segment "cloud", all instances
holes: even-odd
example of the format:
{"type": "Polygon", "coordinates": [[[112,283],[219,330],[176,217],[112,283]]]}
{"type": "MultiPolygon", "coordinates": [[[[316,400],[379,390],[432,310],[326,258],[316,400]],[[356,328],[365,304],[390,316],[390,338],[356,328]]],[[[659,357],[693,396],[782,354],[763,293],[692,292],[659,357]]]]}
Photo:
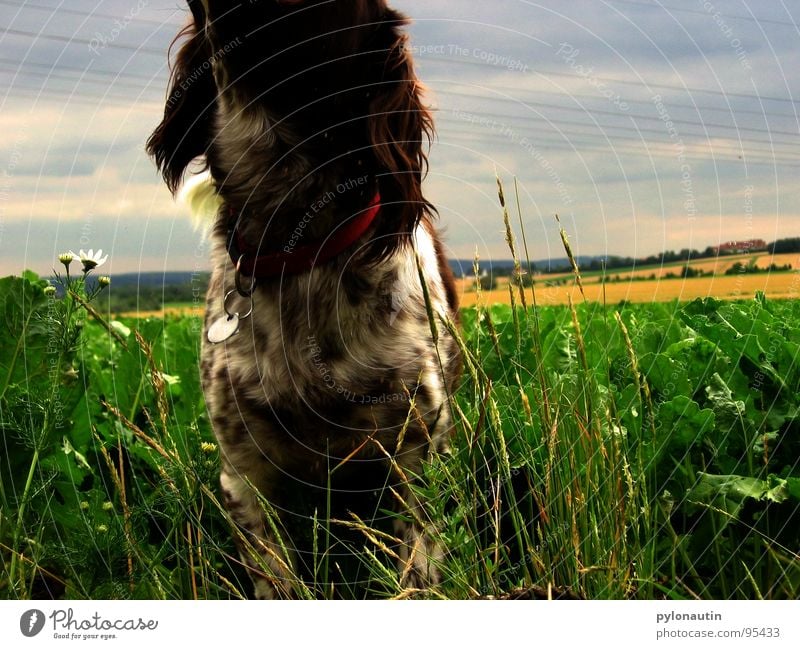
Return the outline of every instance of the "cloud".
{"type": "Polygon", "coordinates": [[[17,221],[7,223],[0,230],[0,275],[18,274],[25,269],[31,269],[43,276],[49,276],[58,265],[57,254],[70,250],[100,248],[109,255],[109,261],[103,268],[103,274],[180,269],[199,272],[208,270],[208,253],[207,244],[186,219],[178,218],[171,219],[151,218],[141,215],[137,218],[120,217],[111,213],[95,213],[86,213],[82,219],[37,219],[29,222],[17,221]]]}

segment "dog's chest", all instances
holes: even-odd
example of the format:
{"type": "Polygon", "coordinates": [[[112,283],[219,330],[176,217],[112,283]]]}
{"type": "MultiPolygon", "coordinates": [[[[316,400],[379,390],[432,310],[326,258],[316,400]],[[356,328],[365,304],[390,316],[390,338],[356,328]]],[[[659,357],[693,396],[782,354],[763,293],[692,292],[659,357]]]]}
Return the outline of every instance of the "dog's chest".
{"type": "MultiPolygon", "coordinates": [[[[353,416],[359,417],[360,405],[405,401],[408,391],[436,370],[430,328],[414,250],[408,249],[363,272],[343,264],[330,264],[311,272],[262,283],[253,295],[252,302],[233,294],[226,303],[229,312],[252,313],[241,321],[238,333],[219,345],[204,341],[204,364],[213,376],[224,376],[226,384],[240,397],[263,406],[300,412],[338,408],[343,402],[351,404],[353,416]]],[[[225,317],[223,299],[233,286],[233,269],[223,249],[217,248],[217,267],[213,274],[208,296],[206,328],[225,317]]],[[[429,282],[431,297],[443,312],[441,283],[432,254],[420,255],[429,282]]],[[[211,380],[212,392],[219,382],[211,380]]]]}

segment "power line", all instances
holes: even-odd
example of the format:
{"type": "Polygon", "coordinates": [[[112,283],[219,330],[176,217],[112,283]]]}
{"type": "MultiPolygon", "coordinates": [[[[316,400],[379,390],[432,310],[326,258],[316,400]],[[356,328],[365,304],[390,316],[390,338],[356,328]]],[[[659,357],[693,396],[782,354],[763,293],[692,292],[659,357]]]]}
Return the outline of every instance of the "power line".
{"type": "MultiPolygon", "coordinates": [[[[597,76],[599,80],[626,85],[644,86],[674,90],[695,92],[722,96],[790,103],[800,103],[796,100],[783,97],[774,97],[745,93],[736,93],[667,84],[649,83],[597,76]]],[[[42,34],[22,30],[6,29],[5,33],[16,35],[37,37],[65,42],[75,42],[89,45],[92,41],[75,38],[70,38],[58,35],[42,34]]],[[[459,57],[453,58],[432,54],[419,58],[423,61],[429,59],[436,62],[450,62],[491,68],[491,64],[459,57]]],[[[644,2],[640,0],[606,0],[612,2],[644,6],[653,8],[658,7],[671,10],[706,15],[711,15],[699,10],[686,9],[644,2]]],[[[105,46],[137,52],[144,52],[163,56],[164,52],[155,48],[148,48],[114,43],[110,43],[105,46]]],[[[119,20],[119,16],[103,13],[91,13],[59,7],[58,12],[68,13],[88,17],[100,17],[119,20]]],[[[728,18],[772,23],[796,27],[797,25],[780,21],[727,14],[719,14],[728,18]]],[[[26,3],[22,6],[8,0],[0,0],[0,4],[22,8],[52,11],[56,8],[26,3]]],[[[582,75],[543,70],[538,73],[547,76],[563,76],[582,79],[582,75]]],[[[130,20],[161,26],[165,24],[154,20],[134,18],[130,20]]]]}
{"type": "Polygon", "coordinates": [[[729,19],[772,24],[797,28],[796,24],[779,20],[742,15],[738,15],[703,11],[695,9],[682,8],[662,4],[658,2],[652,3],[644,2],[640,0],[605,0],[611,3],[624,4],[664,9],[670,11],[708,16],[712,17],[717,15],[729,19]]]}
{"type": "MultiPolygon", "coordinates": [[[[512,98],[502,97],[481,96],[477,97],[473,95],[456,91],[439,91],[445,95],[451,95],[473,99],[479,99],[514,104],[518,106],[531,106],[561,110],[583,114],[596,114],[609,115],[617,117],[629,117],[639,120],[661,122],[661,118],[657,116],[651,116],[596,109],[589,110],[573,106],[566,106],[543,102],[518,101],[512,98]]],[[[785,131],[758,129],[749,127],[742,127],[706,122],[700,122],[702,125],[721,129],[761,133],[768,133],[774,135],[785,135],[795,137],[800,135],[799,131],[785,131]]],[[[698,122],[688,120],[670,119],[675,124],[694,126],[698,122]]]]}
{"type": "MultiPolygon", "coordinates": [[[[22,74],[60,81],[73,81],[77,82],[76,87],[82,83],[100,84],[109,87],[109,82],[101,79],[82,78],[71,76],[66,76],[56,71],[50,71],[46,72],[35,70],[27,70],[22,74]]],[[[121,78],[116,78],[110,86],[115,87],[122,86],[141,91],[155,90],[152,86],[149,87],[134,83],[130,83],[121,78]]],[[[11,73],[19,74],[19,69],[4,69],[0,67],[0,73],[12,74],[11,73]]],[[[1,59],[0,60],[0,66],[4,65],[1,59]]],[[[158,90],[162,90],[159,84],[158,90]]]]}
{"type": "MultiPolygon", "coordinates": [[[[6,34],[29,37],[36,39],[41,39],[50,40],[72,44],[84,44],[88,46],[96,45],[95,41],[74,37],[67,37],[58,35],[38,33],[29,31],[7,28],[1,33],[6,34]]],[[[166,57],[166,49],[150,48],[148,47],[114,43],[105,43],[102,47],[130,51],[137,53],[143,53],[155,55],[162,57],[166,57]]]]}
{"type": "MultiPolygon", "coordinates": [[[[563,138],[555,141],[544,138],[539,134],[530,138],[531,143],[548,142],[547,147],[570,151],[608,151],[609,147],[618,152],[642,155],[641,151],[621,142],[641,144],[641,138],[614,134],[610,136],[603,130],[598,133],[561,128],[566,124],[563,119],[550,123],[557,128],[560,136],[569,136],[569,145],[565,144],[563,138]]],[[[737,161],[741,159],[762,164],[792,165],[800,160],[797,156],[770,155],[771,151],[763,148],[758,149],[719,144],[708,144],[717,160],[737,161]]],[[[46,100],[67,97],[72,102],[97,106],[97,100],[116,106],[131,106],[131,101],[118,95],[100,95],[84,93],[78,95],[74,91],[50,88],[37,91],[32,88],[15,88],[15,95],[30,96],[46,100]]],[[[462,122],[448,117],[439,121],[443,127],[439,132],[449,137],[458,134],[473,139],[477,138],[490,141],[497,141],[502,138],[502,134],[478,128],[469,129],[462,127],[462,122]]],[[[687,158],[708,162],[708,156],[704,157],[687,150],[685,154],[687,158]]],[[[674,158],[675,153],[671,151],[658,152],[657,157],[665,157],[674,158]]],[[[136,103],[159,105],[157,101],[138,98],[136,103]]],[[[609,127],[601,125],[600,129],[632,131],[623,127],[609,127]]]]}
{"type": "Polygon", "coordinates": [[[73,72],[103,76],[116,79],[123,76],[130,79],[137,79],[149,82],[154,80],[153,76],[142,75],[125,71],[124,73],[119,73],[109,70],[99,70],[59,64],[56,65],[26,60],[22,61],[14,59],[9,59],[0,57],[0,63],[8,64],[15,67],[19,70],[27,66],[37,67],[51,71],[57,72],[61,70],[73,72]]]}
{"type": "MultiPolygon", "coordinates": [[[[713,90],[688,86],[642,82],[601,76],[594,76],[593,79],[611,83],[641,87],[675,90],[682,92],[691,92],[715,95],[725,97],[734,97],[762,101],[770,101],[796,104],[800,104],[799,100],[782,97],[776,97],[745,93],[739,93],[713,90]]],[[[453,63],[465,65],[478,66],[484,68],[497,68],[494,65],[476,60],[467,59],[463,57],[454,58],[433,54],[427,54],[418,58],[421,62],[428,61],[439,63],[453,63]]],[[[585,76],[575,73],[558,72],[550,70],[534,70],[537,74],[544,77],[555,76],[585,79],[585,76]]]]}
{"type": "MultiPolygon", "coordinates": [[[[130,98],[126,98],[118,95],[106,95],[102,96],[83,93],[76,95],[73,90],[48,89],[46,90],[24,87],[20,88],[15,88],[13,94],[11,94],[11,98],[24,97],[29,97],[37,100],[37,102],[50,100],[60,102],[63,106],[63,99],[68,98],[70,103],[78,103],[97,107],[99,100],[114,106],[123,106],[130,107],[132,102],[130,98]]],[[[152,100],[139,100],[137,103],[160,105],[163,102],[155,102],[152,100]]],[[[7,92],[5,99],[10,95],[7,92]]]]}
{"type": "MultiPolygon", "coordinates": [[[[607,104],[608,100],[600,95],[591,95],[569,92],[557,92],[538,89],[533,90],[521,87],[512,87],[495,84],[485,85],[476,83],[472,85],[459,81],[455,81],[448,79],[435,79],[440,83],[447,83],[465,87],[468,89],[494,91],[506,94],[512,98],[527,101],[521,97],[520,91],[527,91],[528,95],[535,94],[537,98],[543,95],[547,96],[564,97],[593,100],[607,104]]],[[[788,117],[795,120],[795,114],[791,112],[766,112],[761,110],[747,109],[738,107],[732,112],[730,107],[712,106],[704,104],[675,102],[670,99],[669,106],[673,108],[699,112],[706,111],[741,114],[750,114],[760,116],[788,117]]],[[[625,97],[623,101],[627,104],[635,104],[653,107],[653,102],[625,97]]],[[[434,87],[430,89],[434,96],[441,91],[434,87]]]]}
{"type": "MultiPolygon", "coordinates": [[[[499,118],[505,120],[528,122],[542,122],[546,124],[573,126],[598,129],[602,132],[611,131],[620,131],[625,133],[636,132],[665,136],[668,132],[664,129],[656,129],[640,128],[634,129],[629,126],[621,125],[598,124],[561,119],[551,120],[544,117],[520,116],[482,112],[472,112],[462,111],[468,114],[483,117],[499,118]]],[[[763,139],[737,137],[735,141],[762,145],[791,147],[795,150],[798,146],[791,142],[773,142],[763,139]]],[[[712,137],[707,133],[701,133],[682,131],[680,135],[682,139],[696,138],[705,139],[712,137]]],[[[463,120],[454,115],[449,115],[441,112],[438,118],[460,123],[470,123],[466,120],[463,120]]],[[[511,126],[511,124],[495,120],[491,123],[497,127],[511,126]]],[[[584,134],[593,136],[596,134],[590,131],[584,134]]]]}
{"type": "MultiPolygon", "coordinates": [[[[539,150],[555,150],[578,154],[590,152],[607,153],[611,151],[621,154],[674,159],[674,154],[663,152],[644,151],[627,144],[615,146],[613,141],[602,146],[595,142],[584,142],[575,140],[563,141],[555,141],[542,138],[538,138],[530,143],[539,150]]],[[[800,158],[750,157],[745,151],[743,155],[731,155],[724,151],[720,153],[714,148],[715,155],[713,160],[714,164],[735,162],[773,166],[800,168],[800,158]]],[[[485,140],[496,141],[489,133],[477,133],[473,130],[463,129],[448,129],[447,133],[441,131],[437,143],[445,146],[450,139],[461,140],[473,143],[477,140],[485,140]]],[[[688,151],[684,154],[686,159],[707,163],[711,162],[708,156],[703,156],[688,151]]],[[[634,138],[621,138],[624,139],[642,143],[634,138]]]]}
{"type": "MultiPolygon", "coordinates": [[[[99,12],[88,12],[67,8],[62,6],[56,7],[50,7],[27,2],[21,4],[7,0],[0,0],[0,5],[15,7],[19,9],[29,9],[45,11],[52,13],[76,15],[76,16],[94,18],[102,18],[112,20],[119,20],[121,16],[99,12]]],[[[143,18],[135,16],[125,19],[129,22],[132,22],[157,26],[161,27],[166,25],[179,26],[178,23],[172,23],[168,21],[161,22],[156,20],[143,18]]],[[[170,16],[170,18],[178,12],[176,8],[170,16]]]]}
{"type": "MultiPolygon", "coordinates": [[[[625,113],[600,109],[588,109],[545,102],[540,102],[510,97],[479,95],[451,90],[437,90],[435,94],[458,96],[478,100],[493,101],[527,107],[532,106],[577,112],[583,114],[601,114],[617,117],[625,117],[660,122],[659,117],[625,113]]],[[[73,79],[58,74],[62,70],[95,75],[113,79],[115,84],[129,87],[140,90],[150,90],[153,77],[125,72],[124,76],[113,71],[85,69],[75,66],[59,66],[55,68],[47,64],[25,61],[23,64],[47,69],[54,78],[73,79]],[[146,85],[127,83],[125,77],[147,81],[146,85]]],[[[765,134],[796,136],[800,134],[795,131],[782,131],[743,127],[706,122],[699,122],[700,125],[716,128],[765,134]]],[[[766,113],[736,109],[733,114],[746,113],[764,117],[793,118],[789,113],[766,113]]],[[[672,119],[673,123],[691,126],[699,125],[697,121],[672,119]]],[[[19,65],[23,63],[13,59],[0,58],[0,63],[19,65]]],[[[516,89],[491,86],[480,90],[506,90],[510,92],[516,89]]],[[[697,106],[696,109],[720,111],[725,110],[716,107],[697,106]]],[[[505,117],[520,119],[529,118],[526,116],[501,115],[505,117]]],[[[676,105],[670,104],[670,108],[690,108],[686,105],[676,105]]],[[[637,102],[643,105],[653,105],[648,102],[637,102]]],[[[557,93],[540,93],[557,96],[557,93]]],[[[482,114],[491,114],[484,111],[476,111],[482,114]]],[[[570,98],[578,95],[569,95],[570,98]]]]}
{"type": "MultiPolygon", "coordinates": [[[[665,135],[664,129],[633,129],[627,125],[615,125],[575,121],[561,118],[553,120],[543,116],[536,116],[527,114],[517,115],[476,110],[464,112],[477,118],[492,118],[492,122],[500,126],[511,126],[508,122],[531,124],[540,122],[558,127],[562,126],[600,129],[601,132],[612,131],[627,133],[634,131],[659,135],[665,135]],[[497,119],[507,121],[498,123],[497,119]]],[[[732,130],[752,132],[771,136],[780,134],[797,135],[796,133],[742,127],[738,128],[726,125],[703,122],[698,123],[683,120],[678,123],[689,126],[700,126],[732,130]]],[[[61,81],[68,81],[96,83],[107,85],[106,82],[95,79],[68,77],[54,73],[30,72],[36,76],[42,76],[61,81]]],[[[796,146],[791,142],[784,141],[774,142],[757,138],[737,137],[737,141],[750,144],[776,146],[796,146]]],[[[537,106],[559,110],[570,110],[584,115],[597,113],[617,115],[610,111],[587,111],[577,108],[539,102],[537,106]]],[[[685,130],[680,133],[681,138],[704,139],[715,137],[707,132],[701,133],[685,130]]],[[[127,84],[123,81],[117,81],[116,85],[126,85],[142,92],[153,90],[153,88],[136,84],[127,84]]],[[[659,118],[646,115],[624,115],[639,120],[660,122],[659,118]]],[[[442,110],[439,117],[457,124],[463,121],[442,110]]],[[[42,93],[61,93],[64,89],[45,86],[38,89],[42,93]]],[[[84,91],[80,94],[84,98],[93,98],[104,101],[106,95],[92,94],[84,91]]],[[[591,131],[571,131],[571,133],[590,137],[600,137],[591,131]]],[[[454,93],[442,93],[473,98],[470,94],[454,93]]],[[[769,150],[760,149],[761,153],[769,153],[769,150]]],[[[477,97],[477,99],[493,99],[489,97],[477,97]]],[[[22,85],[21,89],[33,90],[22,85]]],[[[741,151],[743,147],[737,147],[735,151],[741,151]]],[[[615,135],[616,140],[623,136],[615,135]]],[[[124,101],[118,94],[117,99],[124,101]]]]}
{"type": "MultiPolygon", "coordinates": [[[[593,77],[605,82],[640,87],[655,88],[707,94],[728,98],[732,97],[760,101],[768,101],[793,104],[800,104],[800,101],[784,97],[767,96],[755,94],[720,91],[702,88],[669,84],[649,83],[642,81],[636,81],[599,76],[593,77]]],[[[92,45],[94,41],[73,37],[67,37],[59,35],[45,34],[8,28],[2,34],[8,34],[53,40],[61,42],[92,45]]],[[[484,67],[495,67],[487,63],[466,59],[462,57],[452,58],[434,54],[420,57],[421,61],[429,60],[436,63],[452,63],[484,67]]],[[[155,55],[162,57],[166,55],[166,49],[151,48],[117,43],[107,43],[104,47],[144,53],[155,55]]],[[[549,70],[538,70],[537,73],[542,76],[556,76],[572,78],[585,78],[581,75],[549,70]]]]}
{"type": "MultiPolygon", "coordinates": [[[[89,69],[59,64],[55,66],[50,64],[25,60],[25,61],[0,57],[0,62],[20,67],[31,66],[56,71],[63,70],[102,76],[116,80],[123,76],[132,79],[139,79],[150,83],[154,80],[153,76],[143,75],[130,72],[116,72],[112,70],[103,70],[89,69]]],[[[730,114],[730,108],[700,104],[686,104],[670,102],[670,108],[690,110],[699,112],[708,111],[720,112],[730,114]]],[[[478,90],[496,91],[502,93],[512,95],[511,99],[518,99],[520,103],[530,104],[533,100],[524,99],[519,97],[520,87],[509,87],[494,84],[490,86],[479,86],[478,90]]],[[[795,118],[792,113],[780,113],[772,111],[765,112],[737,107],[733,112],[737,115],[744,114],[755,115],[760,117],[795,118]]],[[[567,94],[541,90],[536,90],[535,95],[542,96],[566,97],[601,101],[603,97],[574,93],[567,94]]],[[[651,107],[653,102],[626,98],[625,102],[629,104],[637,104],[651,107]]],[[[454,82],[449,79],[439,79],[435,82],[463,85],[463,82],[454,82]]],[[[456,91],[449,91],[432,88],[433,94],[443,94],[456,91]]],[[[474,94],[475,99],[485,98],[474,94]]],[[[593,110],[589,112],[599,112],[593,110]]]]}
{"type": "MultiPolygon", "coordinates": [[[[592,138],[594,142],[572,138],[567,141],[539,137],[533,138],[531,143],[541,150],[565,151],[571,153],[606,153],[610,150],[621,154],[671,159],[675,157],[673,152],[645,152],[629,143],[642,143],[640,139],[632,137],[614,136],[611,140],[599,134],[561,130],[561,134],[592,138]],[[621,140],[627,143],[620,145],[616,143],[621,140]]],[[[800,157],[772,156],[763,157],[764,151],[753,152],[732,150],[727,147],[713,146],[714,158],[715,163],[743,162],[754,165],[800,168],[800,157]]],[[[502,136],[484,130],[463,128],[447,119],[444,129],[440,129],[438,143],[444,145],[451,140],[460,140],[473,143],[477,140],[495,142],[502,136]]],[[[114,106],[130,106],[131,102],[115,95],[99,96],[75,95],[72,91],[50,90],[44,93],[44,99],[59,100],[66,96],[70,102],[93,106],[97,106],[97,98],[114,106]]],[[[16,95],[34,97],[39,99],[43,96],[34,89],[22,88],[15,91],[16,95]]],[[[708,163],[709,158],[686,150],[685,159],[708,163]]]]}
{"type": "MultiPolygon", "coordinates": [[[[480,118],[486,117],[495,119],[527,123],[541,123],[599,129],[603,131],[640,132],[663,135],[667,132],[663,129],[647,128],[633,129],[625,124],[608,124],[562,119],[550,119],[545,116],[526,114],[518,115],[480,110],[461,110],[465,113],[480,118]]],[[[796,147],[792,141],[771,142],[765,139],[739,137],[738,133],[743,131],[766,135],[784,135],[795,136],[799,134],[785,131],[741,127],[705,122],[694,122],[686,120],[674,120],[674,123],[692,127],[707,127],[737,131],[736,141],[762,145],[796,147]]],[[[37,72],[31,71],[27,74],[66,82],[75,81],[79,84],[84,82],[108,85],[104,80],[69,77],[53,73],[37,72]]],[[[573,107],[539,102],[531,105],[558,110],[566,110],[585,115],[602,114],[616,116],[612,111],[589,111],[573,107]]],[[[110,87],[123,86],[144,92],[159,90],[153,87],[117,81],[110,87]]],[[[705,139],[714,137],[714,134],[683,130],[679,135],[683,138],[696,138],[705,139]]],[[[659,123],[661,120],[657,117],[632,114],[622,114],[618,116],[659,123]]],[[[450,119],[455,107],[440,107],[439,118],[450,119]]],[[[40,87],[41,92],[58,91],[62,89],[49,86],[40,87]]],[[[465,93],[445,92],[444,94],[473,98],[465,93]]],[[[83,91],[82,96],[103,99],[103,95],[92,95],[83,91]]],[[[489,97],[474,97],[478,99],[493,99],[489,97]]],[[[455,116],[454,121],[463,122],[455,116]]],[[[519,102],[508,102],[520,106],[519,102]]],[[[11,73],[8,69],[0,72],[11,73]]]]}
{"type": "MultiPolygon", "coordinates": [[[[573,127],[576,123],[568,123],[561,120],[548,123],[550,127],[556,127],[559,135],[574,135],[599,139],[606,142],[613,142],[621,140],[630,140],[638,143],[642,141],[640,137],[627,136],[606,133],[611,130],[620,130],[624,133],[630,133],[649,132],[646,130],[621,127],[608,127],[600,124],[599,131],[576,131],[562,126],[573,127]]],[[[728,144],[712,143],[708,141],[701,141],[701,143],[715,150],[722,150],[738,156],[748,152],[763,154],[769,157],[775,157],[772,148],[749,148],[735,144],[740,140],[735,140],[728,144]]],[[[505,136],[512,142],[516,134],[509,124],[498,124],[504,128],[500,130],[492,128],[474,129],[480,132],[491,132],[501,137],[505,136]]],[[[449,126],[455,124],[459,126],[465,126],[467,122],[447,117],[438,123],[449,126]]],[[[792,156],[793,148],[788,151],[780,151],[779,155],[788,155],[790,159],[800,159],[800,157],[792,156]]],[[[760,145],[775,144],[764,141],[750,141],[760,145]]],[[[674,145],[672,142],[661,141],[657,144],[674,145]]],[[[540,129],[535,132],[540,135],[542,131],[540,129]]],[[[477,125],[487,127],[487,124],[477,125]]],[[[577,124],[579,128],[585,125],[577,124]]]]}

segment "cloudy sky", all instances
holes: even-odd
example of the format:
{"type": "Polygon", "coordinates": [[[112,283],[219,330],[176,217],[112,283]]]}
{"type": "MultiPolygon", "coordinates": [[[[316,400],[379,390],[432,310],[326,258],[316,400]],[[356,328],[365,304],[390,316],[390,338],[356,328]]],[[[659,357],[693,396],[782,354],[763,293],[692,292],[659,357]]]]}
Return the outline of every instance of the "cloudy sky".
{"type": "MultiPolygon", "coordinates": [[[[644,256],[666,249],[701,248],[727,240],[800,235],[800,119],[800,0],[591,0],[530,2],[526,0],[395,0],[394,5],[414,18],[411,32],[419,69],[436,112],[438,138],[432,150],[427,193],[439,209],[452,257],[507,258],[495,188],[495,171],[505,180],[509,194],[516,177],[531,258],[562,257],[554,215],[559,214],[579,254],[644,256]]],[[[162,110],[167,76],[166,48],[186,17],[182,1],[157,0],[0,0],[0,275],[19,273],[24,267],[48,275],[59,251],[98,248],[110,253],[109,272],[207,269],[205,246],[181,206],[174,203],[142,149],[162,110]]]]}

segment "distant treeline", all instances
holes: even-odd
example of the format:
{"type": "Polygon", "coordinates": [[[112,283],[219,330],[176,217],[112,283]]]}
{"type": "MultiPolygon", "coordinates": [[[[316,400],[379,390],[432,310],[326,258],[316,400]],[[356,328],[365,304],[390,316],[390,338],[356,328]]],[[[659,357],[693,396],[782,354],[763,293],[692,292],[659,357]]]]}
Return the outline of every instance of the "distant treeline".
{"type": "Polygon", "coordinates": [[[643,266],[660,265],[683,261],[713,257],[717,257],[717,251],[710,246],[701,252],[695,249],[683,249],[678,252],[669,250],[643,258],[638,258],[615,256],[595,259],[587,265],[583,266],[582,271],[595,271],[643,266]]]}
{"type": "Polygon", "coordinates": [[[96,306],[112,314],[128,313],[139,311],[156,311],[162,309],[165,304],[175,304],[175,303],[204,305],[208,279],[207,274],[193,276],[192,281],[179,283],[159,285],[147,284],[121,283],[116,284],[113,280],[109,288],[98,300],[96,306]]]}
{"type": "MultiPolygon", "coordinates": [[[[203,304],[208,280],[207,273],[173,273],[174,277],[157,274],[149,277],[129,275],[113,281],[111,285],[97,303],[113,314],[141,311],[155,311],[163,308],[164,304],[203,304]]],[[[705,250],[683,249],[677,252],[668,251],[642,258],[616,256],[585,258],[579,260],[580,270],[585,272],[660,265],[723,256],[731,253],[719,252],[709,245],[705,250]]],[[[509,262],[495,262],[487,275],[481,278],[482,287],[487,290],[496,287],[496,278],[513,275],[513,264],[509,262]]],[[[767,244],[766,251],[771,254],[800,253],[800,236],[778,240],[767,244]]],[[[791,269],[791,266],[780,267],[774,266],[761,270],[750,264],[740,264],[728,270],[728,274],[783,271],[791,269]]],[[[547,271],[545,262],[532,264],[535,273],[549,274],[566,272],[570,267],[551,266],[547,271]]],[[[706,273],[687,266],[676,271],[674,276],[687,278],[701,276],[706,273]]],[[[526,273],[522,281],[528,286],[535,278],[526,273]]],[[[621,281],[615,277],[609,276],[606,282],[621,281]]],[[[756,249],[752,252],[764,252],[756,249]]]]}
{"type": "MultiPolygon", "coordinates": [[[[719,251],[714,247],[708,246],[703,252],[696,249],[682,249],[678,252],[670,250],[643,258],[612,256],[595,259],[587,265],[583,266],[582,270],[590,271],[595,270],[624,268],[638,266],[661,265],[683,261],[687,261],[742,253],[719,251]]],[[[771,254],[776,254],[800,252],[800,237],[776,240],[768,244],[765,250],[771,254]]],[[[753,248],[752,252],[761,252],[761,250],[753,248]]]]}
{"type": "Polygon", "coordinates": [[[725,271],[725,275],[752,274],[782,272],[791,271],[793,266],[791,264],[779,265],[772,263],[766,268],[761,268],[753,264],[749,264],[745,265],[740,262],[735,262],[732,266],[725,271]]]}
{"type": "MultiPolygon", "coordinates": [[[[685,248],[678,251],[669,250],[642,258],[618,256],[596,257],[580,260],[579,265],[582,272],[596,271],[647,266],[657,266],[684,261],[712,258],[744,253],[736,252],[718,251],[717,247],[709,246],[703,250],[685,248]]],[[[780,239],[767,244],[765,248],[753,248],[750,252],[761,252],[766,251],[772,254],[776,254],[800,252],[800,237],[780,239]]],[[[532,264],[534,272],[545,274],[559,274],[569,270],[569,266],[551,266],[547,268],[541,267],[537,264],[532,264]]],[[[494,268],[492,274],[499,277],[513,275],[513,268],[494,268]]]]}
{"type": "Polygon", "coordinates": [[[778,240],[767,245],[767,250],[772,254],[779,254],[800,252],[800,237],[794,237],[792,238],[787,238],[778,240]]]}

